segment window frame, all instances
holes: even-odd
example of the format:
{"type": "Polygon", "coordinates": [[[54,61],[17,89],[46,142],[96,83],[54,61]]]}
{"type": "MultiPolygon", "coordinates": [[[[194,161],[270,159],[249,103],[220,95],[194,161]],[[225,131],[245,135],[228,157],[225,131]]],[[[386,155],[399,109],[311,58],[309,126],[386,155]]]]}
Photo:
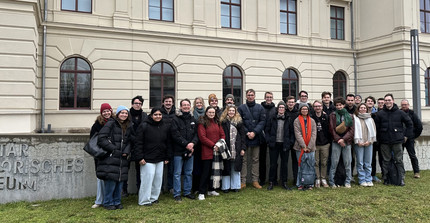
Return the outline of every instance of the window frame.
{"type": "Polygon", "coordinates": [[[331,5],[330,8],[330,35],[331,39],[340,40],[345,40],[345,9],[344,7],[336,6],[331,5]],[[342,37],[344,38],[339,38],[338,35],[338,21],[342,21],[343,22],[342,29],[342,37]],[[331,21],[334,20],[335,20],[335,26],[336,34],[334,38],[331,34],[331,29],[334,27],[331,27],[331,21]],[[338,10],[336,9],[342,9],[343,11],[343,18],[339,18],[337,15],[338,10]],[[331,17],[331,12],[332,8],[335,9],[335,17],[331,17]]]}
{"type": "Polygon", "coordinates": [[[345,73],[341,71],[336,71],[332,78],[333,84],[333,96],[334,98],[338,97],[342,97],[345,98],[347,93],[347,79],[345,73]],[[337,85],[337,92],[335,92],[335,85],[337,85]],[[339,92],[341,91],[341,87],[343,87],[343,92],[339,92]],[[341,78],[338,77],[343,77],[343,81],[341,78]],[[344,84],[343,85],[343,86],[340,85],[344,84]]]}
{"type": "Polygon", "coordinates": [[[281,14],[284,13],[286,14],[286,18],[287,20],[285,24],[286,24],[286,28],[287,32],[286,33],[282,33],[280,28],[280,33],[282,34],[289,35],[297,35],[297,0],[285,0],[286,2],[287,10],[284,10],[280,9],[280,15],[279,13],[280,19],[280,26],[281,28],[282,23],[281,18],[281,14]],[[295,32],[294,34],[290,33],[289,32],[289,14],[294,14],[295,16],[295,32]],[[289,3],[290,1],[294,1],[295,3],[295,11],[290,11],[289,8],[289,3]]]}
{"type": "Polygon", "coordinates": [[[299,77],[298,73],[295,69],[289,68],[287,68],[282,74],[282,97],[284,101],[288,96],[293,96],[294,96],[297,100],[299,91],[298,92],[299,86],[299,77]],[[288,81],[288,90],[289,94],[288,95],[284,95],[284,81],[288,81]],[[296,89],[294,93],[294,95],[291,94],[291,87],[292,81],[296,81],[296,89]],[[295,78],[291,78],[291,73],[294,72],[295,78]],[[283,77],[286,75],[287,75],[287,77],[283,77]]]}
{"type": "Polygon", "coordinates": [[[232,3],[231,1],[233,0],[228,0],[229,2],[223,2],[222,0],[220,1],[221,5],[221,10],[220,8],[221,15],[219,16],[222,16],[222,5],[228,5],[229,7],[229,27],[224,26],[223,27],[221,22],[221,28],[238,29],[242,29],[242,8],[241,6],[242,0],[239,0],[239,3],[232,3]],[[234,27],[232,27],[232,6],[237,6],[239,7],[239,11],[240,15],[239,16],[240,20],[239,22],[239,26],[238,28],[234,27]]]}
{"type": "Polygon", "coordinates": [[[60,66],[60,74],[59,81],[60,79],[59,94],[59,110],[91,110],[92,92],[92,69],[90,64],[88,61],[81,57],[70,57],[63,61],[60,66]],[[74,103],[73,107],[61,107],[61,84],[62,74],[65,73],[73,73],[74,75],[74,84],[73,82],[74,90],[74,103]],[[78,74],[88,74],[89,76],[89,89],[90,93],[89,100],[89,107],[77,107],[78,90],[77,77],[78,74]],[[76,60],[75,61],[74,70],[63,70],[62,67],[65,62],[72,59],[76,60]],[[86,62],[90,69],[88,70],[78,70],[78,59],[80,59],[86,62]]]}
{"type": "Polygon", "coordinates": [[[424,77],[425,91],[425,96],[426,106],[430,106],[430,67],[426,69],[424,77]]]}
{"type": "Polygon", "coordinates": [[[149,11],[150,5],[149,6],[150,0],[148,0],[148,16],[149,20],[161,21],[170,22],[174,22],[175,20],[175,14],[174,16],[175,8],[175,4],[174,0],[172,0],[172,20],[164,20],[163,17],[163,1],[165,0],[159,0],[160,4],[160,8],[159,6],[160,12],[159,10],[160,19],[151,18],[150,15],[149,11]]]}
{"type": "Polygon", "coordinates": [[[93,4],[93,0],[90,0],[90,10],[89,12],[83,11],[79,11],[78,8],[79,8],[78,5],[79,0],[75,0],[75,10],[63,9],[63,1],[68,1],[66,0],[61,0],[61,6],[60,4],[61,10],[62,11],[77,12],[83,13],[87,13],[92,14],[93,4]]]}
{"type": "Polygon", "coordinates": [[[153,107],[153,103],[160,103],[160,107],[162,102],[161,101],[165,95],[164,92],[164,77],[173,77],[174,88],[173,86],[174,95],[173,93],[174,98],[176,98],[176,86],[177,88],[176,79],[176,70],[173,65],[169,62],[165,61],[156,61],[151,67],[149,71],[149,104],[150,108],[156,107],[158,105],[154,105],[153,107]],[[161,83],[160,90],[161,100],[158,102],[153,102],[151,96],[151,77],[154,76],[160,76],[161,78],[160,85],[161,83]],[[160,63],[161,63],[161,73],[152,73],[151,71],[154,66],[160,63]],[[173,74],[167,74],[163,72],[164,68],[163,64],[166,64],[171,67],[172,71],[173,69],[173,74]]]}
{"type": "MultiPolygon", "coordinates": [[[[238,66],[234,65],[229,65],[223,70],[222,79],[223,87],[222,85],[223,93],[223,98],[224,99],[227,94],[232,94],[235,98],[235,100],[238,96],[240,99],[241,100],[238,100],[240,104],[236,104],[236,100],[234,105],[238,106],[242,104],[243,104],[243,76],[244,76],[242,71],[238,66]],[[233,85],[234,79],[239,79],[241,80],[240,91],[240,96],[234,95],[234,83],[233,85]],[[225,85],[224,87],[224,82],[226,79],[230,79],[228,80],[230,83],[230,91],[226,94],[224,94],[224,89],[226,89],[225,85]],[[237,77],[233,75],[234,68],[235,68],[239,71],[240,75],[240,77],[237,77]],[[230,76],[226,76],[225,74],[227,69],[230,69],[230,76]]],[[[224,106],[225,101],[223,100],[223,106],[224,106]]]]}
{"type": "Polygon", "coordinates": [[[430,6],[427,7],[429,8],[427,11],[426,8],[426,1],[424,0],[420,0],[420,29],[421,33],[430,33],[430,21],[427,21],[427,16],[425,15],[429,14],[430,15],[430,6]],[[429,23],[429,29],[427,29],[427,23],[429,23]],[[424,14],[423,18],[421,16],[422,12],[424,14]],[[422,22],[424,23],[424,27],[423,27],[422,26],[422,22]],[[423,8],[421,8],[421,3],[423,6],[423,8]],[[422,29],[423,28],[424,28],[424,30],[422,29]],[[423,21],[421,20],[423,19],[423,21]]]}

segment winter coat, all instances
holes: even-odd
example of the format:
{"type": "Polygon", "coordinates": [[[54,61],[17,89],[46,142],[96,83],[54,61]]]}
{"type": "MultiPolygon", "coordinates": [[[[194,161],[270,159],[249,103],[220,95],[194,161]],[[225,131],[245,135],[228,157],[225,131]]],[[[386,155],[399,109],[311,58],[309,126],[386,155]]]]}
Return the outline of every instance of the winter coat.
{"type": "MultiPolygon", "coordinates": [[[[270,148],[274,148],[276,143],[276,139],[278,126],[278,113],[273,113],[266,124],[266,130],[265,128],[266,136],[266,141],[269,145],[270,148]]],[[[290,139],[291,141],[291,136],[289,135],[293,134],[294,136],[294,132],[290,132],[290,122],[291,124],[290,117],[286,114],[285,113],[284,127],[283,146],[283,150],[285,151],[289,149],[291,144],[290,139]]]]}
{"type": "MultiPolygon", "coordinates": [[[[419,137],[421,135],[423,128],[422,122],[421,121],[417,115],[415,114],[413,110],[406,110],[408,111],[404,111],[411,119],[413,123],[413,130],[414,136],[410,139],[415,139],[419,137]]],[[[406,132],[406,126],[404,126],[404,132],[406,132]]]]}
{"type": "Polygon", "coordinates": [[[336,111],[336,110],[335,106],[334,106],[332,101],[330,101],[328,108],[327,106],[323,104],[322,107],[323,105],[323,110],[327,115],[328,118],[329,116],[332,112],[336,111]]]}
{"type": "Polygon", "coordinates": [[[377,112],[374,120],[376,125],[378,138],[379,143],[386,144],[396,144],[404,142],[404,137],[412,138],[414,136],[413,129],[413,125],[412,121],[408,115],[404,112],[398,108],[396,104],[389,110],[384,104],[384,108],[378,112],[377,112]],[[406,125],[404,130],[403,125],[406,125]]]}
{"type": "MultiPolygon", "coordinates": [[[[235,142],[236,156],[236,160],[240,155],[241,150],[247,151],[246,150],[246,140],[245,142],[246,136],[243,125],[242,121],[238,123],[234,124],[237,130],[236,140],[235,142]]],[[[231,122],[228,120],[222,121],[222,125],[223,131],[225,135],[225,140],[228,147],[231,152],[230,136],[231,122]]],[[[231,165],[234,165],[235,160],[223,160],[224,169],[223,170],[222,175],[225,176],[229,176],[231,173],[231,165]]]]}
{"type": "Polygon", "coordinates": [[[267,135],[266,131],[265,130],[267,127],[269,121],[272,116],[272,115],[277,113],[277,109],[274,103],[268,104],[264,101],[265,102],[261,102],[261,104],[265,110],[266,119],[265,120],[264,137],[260,138],[263,139],[264,139],[264,141],[262,140],[261,144],[268,143],[268,141],[266,141],[267,135]]]}
{"type": "Polygon", "coordinates": [[[298,110],[295,108],[294,108],[291,110],[290,111],[287,107],[285,110],[285,113],[288,117],[289,115],[289,132],[292,133],[288,135],[290,135],[289,143],[290,141],[290,148],[293,147],[293,146],[295,142],[294,125],[294,121],[298,116],[298,110]]]}
{"type": "Polygon", "coordinates": [[[194,117],[193,117],[192,113],[185,114],[178,110],[175,117],[173,118],[172,123],[171,130],[173,151],[175,156],[181,156],[188,151],[186,147],[189,143],[193,143],[195,146],[198,142],[197,125],[198,124],[194,117]]]}
{"type": "Polygon", "coordinates": [[[98,178],[104,180],[110,180],[118,182],[128,180],[128,169],[129,163],[128,158],[131,152],[131,144],[134,139],[134,132],[131,121],[128,124],[124,134],[120,124],[120,122],[116,119],[109,119],[102,129],[100,130],[98,140],[98,145],[103,149],[109,153],[104,159],[99,159],[96,173],[98,178]],[[128,156],[123,156],[124,153],[128,156]]]}
{"type": "MultiPolygon", "coordinates": [[[[92,127],[91,126],[90,137],[91,139],[92,137],[95,133],[100,132],[100,131],[104,125],[105,125],[107,121],[104,120],[103,116],[99,115],[100,116],[97,116],[96,120],[92,127]]],[[[112,119],[113,118],[109,118],[108,120],[112,119]]]]}
{"type": "Polygon", "coordinates": [[[132,108],[130,110],[131,119],[133,123],[133,127],[135,132],[137,131],[137,129],[142,122],[147,119],[147,115],[143,110],[139,110],[137,111],[132,108]]]}
{"type": "Polygon", "coordinates": [[[158,162],[170,160],[172,157],[171,139],[170,126],[165,121],[163,116],[162,121],[156,122],[149,116],[138,128],[136,133],[135,146],[133,152],[136,161],[140,161],[143,159],[148,163],[158,163],[158,162]]]}
{"type": "Polygon", "coordinates": [[[316,145],[319,146],[325,145],[331,142],[331,137],[329,129],[329,115],[322,113],[320,117],[317,117],[315,113],[314,114],[310,116],[315,120],[317,127],[317,134],[316,145]]]}
{"type": "Polygon", "coordinates": [[[212,118],[209,126],[205,127],[203,123],[200,122],[198,125],[198,133],[199,139],[201,143],[202,160],[212,160],[213,158],[213,148],[216,142],[220,139],[225,139],[225,135],[223,130],[221,126],[215,123],[212,118]]]}
{"type": "Polygon", "coordinates": [[[260,144],[260,137],[262,137],[262,131],[264,130],[265,126],[265,119],[266,119],[264,107],[259,104],[256,104],[255,101],[252,103],[246,102],[246,103],[239,106],[238,111],[242,118],[244,124],[245,130],[245,134],[249,132],[253,132],[255,133],[255,137],[251,140],[247,137],[246,138],[246,142],[247,146],[259,146],[260,144]],[[251,106],[247,105],[251,103],[251,106]]]}
{"type": "Polygon", "coordinates": [[[352,122],[352,126],[347,128],[344,134],[338,134],[336,131],[337,124],[336,123],[336,112],[332,112],[330,115],[330,123],[329,130],[333,140],[333,142],[337,143],[340,139],[344,139],[345,143],[348,145],[352,145],[354,141],[354,119],[351,114],[352,122]]]}
{"type": "Polygon", "coordinates": [[[171,107],[170,112],[167,112],[167,111],[164,106],[164,104],[161,108],[161,112],[163,117],[163,120],[166,124],[171,125],[172,120],[176,115],[175,113],[176,109],[174,105],[172,105],[172,109],[171,107]]]}
{"type": "MultiPolygon", "coordinates": [[[[305,148],[306,146],[302,133],[302,128],[298,117],[294,121],[294,132],[296,140],[293,149],[299,151],[303,148],[305,148]]],[[[316,125],[315,121],[311,118],[308,118],[310,119],[306,121],[311,121],[311,128],[312,128],[311,132],[311,136],[310,141],[307,147],[307,148],[311,150],[311,152],[314,152],[316,149],[316,142],[317,132],[316,125]]]]}

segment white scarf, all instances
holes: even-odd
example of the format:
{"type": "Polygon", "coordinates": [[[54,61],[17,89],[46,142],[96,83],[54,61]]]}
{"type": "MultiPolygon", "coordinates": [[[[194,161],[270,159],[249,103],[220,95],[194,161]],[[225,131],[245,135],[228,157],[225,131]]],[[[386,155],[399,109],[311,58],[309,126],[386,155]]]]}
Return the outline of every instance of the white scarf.
{"type": "Polygon", "coordinates": [[[354,116],[354,128],[355,126],[354,133],[354,141],[356,144],[360,143],[366,143],[364,142],[363,142],[362,129],[360,119],[364,119],[364,121],[368,130],[368,141],[372,143],[376,141],[376,135],[375,126],[374,122],[369,113],[364,113],[366,114],[359,114],[359,116],[363,116],[362,115],[365,117],[360,117],[360,118],[355,115],[354,116]]]}

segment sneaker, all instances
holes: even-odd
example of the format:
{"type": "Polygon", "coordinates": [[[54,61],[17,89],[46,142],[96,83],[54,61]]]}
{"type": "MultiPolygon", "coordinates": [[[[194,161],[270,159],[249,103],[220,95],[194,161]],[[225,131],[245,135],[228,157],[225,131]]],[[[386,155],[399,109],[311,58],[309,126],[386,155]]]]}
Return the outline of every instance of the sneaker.
{"type": "MultiPolygon", "coordinates": [[[[360,186],[367,187],[368,185],[368,183],[366,182],[362,182],[360,185],[360,186]]],[[[345,186],[346,186],[346,185],[345,184],[345,186]]]]}
{"type": "Polygon", "coordinates": [[[303,186],[299,186],[298,189],[299,190],[303,190],[303,186]]]}
{"type": "Polygon", "coordinates": [[[207,195],[208,193],[208,196],[219,196],[219,193],[215,191],[208,191],[207,195]]]}
{"type": "Polygon", "coordinates": [[[380,183],[381,181],[377,176],[373,176],[373,179],[372,180],[377,183],[380,183]]]}
{"type": "Polygon", "coordinates": [[[330,186],[331,188],[336,189],[337,187],[338,186],[334,184],[330,186]]]}
{"type": "Polygon", "coordinates": [[[181,202],[182,201],[181,196],[177,196],[173,198],[175,199],[174,200],[178,202],[181,202]]]}
{"type": "Polygon", "coordinates": [[[374,186],[373,182],[367,182],[367,186],[369,187],[373,187],[374,186]]]}
{"type": "Polygon", "coordinates": [[[351,188],[351,185],[349,184],[345,184],[345,188],[351,188]]]}
{"type": "Polygon", "coordinates": [[[151,202],[151,204],[158,204],[159,202],[159,200],[154,200],[156,201],[151,202]]]}
{"type": "Polygon", "coordinates": [[[320,187],[320,181],[318,178],[315,182],[315,187],[318,188],[320,187]]]}
{"type": "Polygon", "coordinates": [[[223,193],[229,193],[229,192],[228,188],[227,190],[222,190],[223,193]]]}
{"type": "Polygon", "coordinates": [[[192,194],[188,194],[188,195],[183,196],[189,199],[194,200],[195,198],[196,197],[192,194]]]}
{"type": "Polygon", "coordinates": [[[204,194],[199,194],[198,196],[198,200],[205,200],[205,198],[204,194]]]}
{"type": "Polygon", "coordinates": [[[101,207],[103,205],[99,204],[94,204],[90,207],[94,209],[95,208],[101,207]]]}
{"type": "Polygon", "coordinates": [[[322,178],[321,183],[324,188],[328,188],[330,186],[326,183],[328,182],[324,179],[323,180],[322,178]]]}
{"type": "Polygon", "coordinates": [[[420,178],[420,173],[414,173],[414,178],[420,178]]]}

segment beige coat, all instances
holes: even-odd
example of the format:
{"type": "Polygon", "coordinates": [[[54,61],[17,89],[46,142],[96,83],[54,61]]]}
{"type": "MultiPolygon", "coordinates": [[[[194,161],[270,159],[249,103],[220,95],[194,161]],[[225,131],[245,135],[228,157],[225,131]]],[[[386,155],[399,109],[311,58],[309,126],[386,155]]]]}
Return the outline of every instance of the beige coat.
{"type": "MultiPolygon", "coordinates": [[[[295,143],[293,149],[299,151],[302,149],[300,148],[304,148],[306,147],[302,133],[302,129],[300,123],[299,118],[296,118],[294,121],[294,129],[295,139],[296,137],[295,143]]],[[[311,138],[308,147],[311,151],[312,152],[314,152],[316,149],[316,145],[317,129],[315,121],[311,118],[308,119],[311,120],[311,126],[312,130],[311,133],[311,138]]]]}

